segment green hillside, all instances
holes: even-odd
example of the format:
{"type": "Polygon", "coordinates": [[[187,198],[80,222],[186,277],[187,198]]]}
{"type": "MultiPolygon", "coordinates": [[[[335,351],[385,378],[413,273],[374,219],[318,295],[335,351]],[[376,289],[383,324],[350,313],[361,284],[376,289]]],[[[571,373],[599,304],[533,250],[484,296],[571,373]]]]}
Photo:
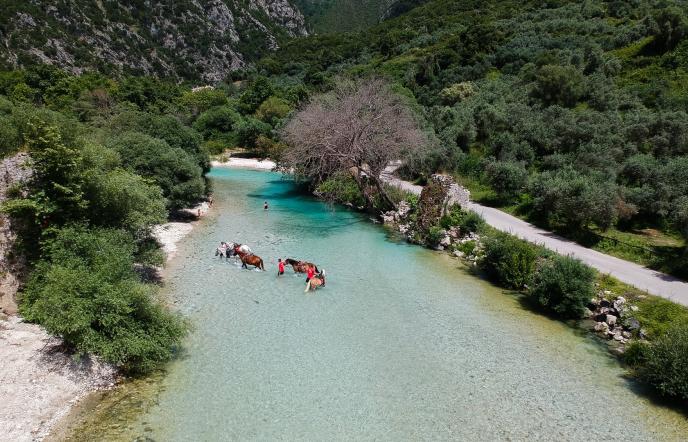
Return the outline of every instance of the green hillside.
{"type": "Polygon", "coordinates": [[[314,89],[328,89],[338,75],[383,75],[402,86],[418,104],[420,113],[437,140],[435,153],[415,164],[414,177],[438,170],[450,171],[474,190],[474,197],[505,207],[543,225],[605,249],[628,248],[624,253],[663,270],[687,274],[681,240],[646,241],[635,233],[650,227],[674,234],[688,233],[688,54],[686,1],[603,2],[599,1],[575,2],[456,1],[434,0],[396,19],[384,22],[353,37],[333,34],[297,40],[258,63],[258,71],[284,83],[302,82],[314,89]],[[606,240],[605,230],[615,234],[606,240]],[[613,233],[620,228],[626,235],[613,233]]]}
{"type": "Polygon", "coordinates": [[[413,7],[427,0],[295,0],[295,2],[306,18],[308,25],[318,34],[355,31],[365,29],[376,24],[385,18],[398,15],[409,10],[413,7]]]}

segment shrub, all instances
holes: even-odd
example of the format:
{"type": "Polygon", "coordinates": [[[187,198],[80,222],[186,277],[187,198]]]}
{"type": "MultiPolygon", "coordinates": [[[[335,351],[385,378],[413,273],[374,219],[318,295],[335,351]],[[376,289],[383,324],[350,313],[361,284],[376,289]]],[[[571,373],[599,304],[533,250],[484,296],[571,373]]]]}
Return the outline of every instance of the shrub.
{"type": "Polygon", "coordinates": [[[196,120],[193,125],[194,129],[200,133],[204,139],[219,139],[226,138],[230,132],[235,131],[237,126],[242,120],[242,116],[230,106],[221,106],[212,108],[202,113],[196,120]]]}
{"type": "Polygon", "coordinates": [[[632,353],[633,357],[625,360],[634,365],[639,378],[654,387],[661,393],[667,396],[688,400],[688,323],[676,322],[662,335],[649,344],[636,344],[632,353]]]}
{"type": "Polygon", "coordinates": [[[271,131],[270,125],[254,118],[248,117],[240,122],[236,127],[237,142],[243,147],[251,149],[256,148],[256,143],[259,137],[269,135],[271,131]]]}
{"type": "Polygon", "coordinates": [[[537,247],[508,234],[499,233],[484,240],[484,256],[480,263],[482,268],[495,280],[502,286],[513,289],[520,289],[531,282],[535,268],[536,261],[540,253],[537,247]]]}
{"type": "Polygon", "coordinates": [[[505,199],[510,199],[516,197],[523,189],[526,185],[528,180],[528,172],[522,164],[508,161],[502,162],[494,161],[487,164],[485,171],[490,186],[496,191],[500,198],[505,199]]]}
{"type": "Polygon", "coordinates": [[[274,96],[271,96],[260,105],[256,112],[256,117],[262,121],[273,126],[277,125],[279,121],[286,117],[292,109],[290,105],[287,101],[274,96]]]}
{"type": "Polygon", "coordinates": [[[533,277],[533,283],[529,291],[529,296],[546,309],[566,318],[580,318],[587,304],[594,295],[594,283],[595,271],[577,259],[568,256],[564,257],[556,255],[549,259],[541,261],[533,277]]]}
{"type": "Polygon", "coordinates": [[[484,219],[477,213],[469,211],[464,211],[460,206],[456,205],[450,208],[449,212],[440,219],[440,224],[443,228],[448,229],[454,226],[459,227],[462,234],[479,232],[485,224],[484,219]]]}
{"type": "Polygon", "coordinates": [[[205,184],[202,177],[202,171],[191,156],[180,148],[171,148],[166,142],[140,133],[131,132],[115,137],[109,141],[109,146],[120,153],[124,166],[142,176],[150,178],[161,187],[163,194],[168,200],[169,206],[174,209],[191,205],[203,197],[205,190],[205,184]]]}
{"type": "Polygon", "coordinates": [[[365,200],[358,186],[352,177],[348,174],[344,173],[340,173],[331,177],[320,183],[316,189],[316,193],[327,200],[342,203],[349,203],[357,207],[365,205],[365,200]]]}
{"type": "Polygon", "coordinates": [[[92,230],[77,227],[61,229],[54,240],[47,244],[45,257],[38,264],[29,281],[21,299],[21,312],[27,320],[40,323],[51,333],[58,335],[79,352],[97,354],[128,372],[148,372],[170,358],[185,332],[186,326],[178,316],[170,313],[153,301],[152,287],[141,283],[133,270],[134,245],[131,236],[117,230],[100,229],[92,230]]]}
{"type": "Polygon", "coordinates": [[[444,235],[445,231],[441,226],[431,226],[428,231],[426,240],[429,245],[434,246],[438,244],[442,239],[444,235]]]}

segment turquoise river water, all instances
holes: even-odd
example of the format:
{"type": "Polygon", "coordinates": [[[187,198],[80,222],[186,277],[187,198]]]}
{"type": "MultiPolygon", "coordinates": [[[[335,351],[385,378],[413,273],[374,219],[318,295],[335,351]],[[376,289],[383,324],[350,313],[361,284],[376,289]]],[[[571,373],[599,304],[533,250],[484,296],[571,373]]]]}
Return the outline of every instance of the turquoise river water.
{"type": "Polygon", "coordinates": [[[360,214],[322,204],[297,192],[293,184],[274,173],[216,168],[210,173],[215,193],[215,208],[182,243],[179,254],[166,269],[165,294],[195,324],[182,357],[171,364],[165,377],[155,381],[157,393],[151,404],[133,413],[112,412],[92,435],[127,440],[143,437],[161,441],[279,440],[687,440],[688,422],[685,417],[644,397],[605,349],[581,331],[524,309],[516,298],[469,274],[455,258],[401,242],[360,214]],[[276,257],[293,257],[313,261],[328,272],[327,288],[304,295],[304,276],[295,276],[289,267],[285,276],[276,278],[276,257]],[[212,255],[220,239],[248,243],[265,261],[267,272],[243,270],[212,255]],[[264,199],[270,202],[269,212],[262,209],[264,199]]]}

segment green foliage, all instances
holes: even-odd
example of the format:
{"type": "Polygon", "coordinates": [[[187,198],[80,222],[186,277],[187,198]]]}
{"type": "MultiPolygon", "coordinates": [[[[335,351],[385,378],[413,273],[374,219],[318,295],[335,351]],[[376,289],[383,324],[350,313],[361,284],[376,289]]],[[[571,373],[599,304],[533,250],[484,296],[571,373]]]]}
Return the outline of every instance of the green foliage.
{"type": "Polygon", "coordinates": [[[528,289],[528,294],[531,298],[545,309],[565,318],[580,318],[587,304],[595,294],[594,285],[595,273],[592,269],[576,259],[568,256],[564,257],[556,255],[548,259],[540,261],[533,277],[532,286],[528,289]]]}
{"type": "Polygon", "coordinates": [[[582,96],[584,92],[584,77],[575,67],[569,66],[547,65],[540,68],[536,76],[536,81],[533,95],[541,99],[545,105],[553,105],[555,104],[568,107],[574,106],[582,96]]]}
{"type": "Polygon", "coordinates": [[[464,211],[457,205],[451,207],[448,213],[440,219],[440,224],[443,228],[448,229],[455,226],[458,227],[463,234],[479,232],[485,225],[484,219],[477,213],[470,211],[464,211]]]}
{"type": "Polygon", "coordinates": [[[439,244],[443,237],[445,232],[441,226],[431,226],[428,231],[426,238],[426,242],[431,246],[435,246],[439,244]]]}
{"type": "Polygon", "coordinates": [[[170,358],[185,332],[186,327],[179,317],[169,313],[154,301],[151,286],[140,283],[133,269],[134,244],[131,237],[117,230],[88,230],[81,228],[67,228],[59,231],[55,239],[48,244],[46,256],[36,267],[21,298],[21,313],[27,320],[41,323],[48,331],[61,337],[78,351],[94,353],[130,372],[147,373],[170,358]]]}
{"type": "Polygon", "coordinates": [[[523,191],[528,181],[528,173],[522,164],[508,161],[502,162],[491,162],[486,166],[485,173],[490,186],[495,190],[500,198],[507,201],[513,199],[523,191]]]}
{"type": "Polygon", "coordinates": [[[272,130],[270,125],[252,117],[247,117],[239,122],[236,127],[236,138],[239,145],[246,148],[252,149],[256,147],[256,143],[260,136],[266,137],[270,135],[272,130]]]}
{"type": "Polygon", "coordinates": [[[214,107],[227,105],[228,101],[226,93],[223,90],[210,87],[208,88],[204,88],[194,91],[187,91],[182,94],[179,99],[179,102],[181,106],[188,109],[194,116],[206,111],[214,107]]]}
{"type": "Polygon", "coordinates": [[[536,214],[547,220],[548,225],[557,228],[579,229],[593,222],[603,229],[614,224],[617,218],[618,200],[616,185],[600,176],[585,176],[567,167],[554,171],[548,171],[536,176],[530,186],[530,193],[533,198],[533,209],[536,214]]]}
{"type": "Polygon", "coordinates": [[[86,196],[90,202],[90,218],[100,225],[125,229],[139,237],[144,236],[152,225],[164,223],[167,219],[166,202],[159,187],[152,184],[142,177],[131,172],[120,169],[116,169],[104,173],[99,169],[88,175],[86,187],[86,196]]]}
{"type": "Polygon", "coordinates": [[[360,207],[365,205],[365,200],[357,184],[351,175],[344,173],[339,173],[325,180],[318,185],[316,189],[316,193],[326,200],[346,204],[350,204],[356,207],[360,207]]]}
{"type": "Polygon", "coordinates": [[[484,242],[484,256],[480,263],[482,269],[502,286],[513,289],[521,289],[530,284],[532,280],[537,259],[543,254],[542,250],[535,246],[511,235],[502,233],[497,233],[487,238],[484,242]]]}
{"type": "Polygon", "coordinates": [[[626,359],[634,368],[639,378],[655,388],[664,395],[688,401],[688,323],[676,322],[663,334],[648,344],[636,344],[631,350],[631,357],[626,359]]]}
{"type": "Polygon", "coordinates": [[[83,193],[84,179],[81,172],[82,164],[82,158],[78,149],[65,145],[56,127],[46,126],[37,120],[35,123],[29,123],[30,132],[27,136],[27,143],[29,152],[33,161],[34,176],[32,185],[38,190],[28,197],[34,202],[37,209],[33,216],[33,223],[47,222],[60,224],[83,217],[88,205],[83,193]]]}
{"type": "Polygon", "coordinates": [[[655,14],[654,18],[656,34],[655,44],[663,51],[673,49],[688,33],[688,19],[686,16],[685,10],[678,7],[666,7],[655,14]]]}
{"type": "Polygon", "coordinates": [[[4,157],[17,151],[21,145],[21,141],[19,132],[9,117],[0,115],[0,156],[4,157]]]}
{"type": "Polygon", "coordinates": [[[248,88],[244,91],[239,100],[239,109],[244,115],[253,114],[265,100],[269,98],[274,92],[273,86],[267,78],[260,76],[255,78],[248,88]]]}
{"type": "Polygon", "coordinates": [[[115,137],[108,141],[108,147],[113,149],[119,153],[126,168],[144,177],[148,177],[162,189],[163,195],[167,198],[169,207],[175,209],[190,206],[203,197],[205,192],[205,184],[202,177],[202,171],[191,156],[182,149],[170,147],[165,141],[143,134],[135,132],[128,132],[115,137]]]}
{"type": "Polygon", "coordinates": [[[271,125],[274,127],[291,112],[292,108],[287,101],[272,95],[259,106],[256,112],[256,117],[262,121],[271,125]]]}
{"type": "Polygon", "coordinates": [[[214,107],[202,113],[196,120],[193,125],[194,129],[200,133],[205,140],[218,140],[226,137],[232,132],[236,130],[238,125],[242,122],[242,117],[232,106],[221,106],[219,107],[214,107]]]}

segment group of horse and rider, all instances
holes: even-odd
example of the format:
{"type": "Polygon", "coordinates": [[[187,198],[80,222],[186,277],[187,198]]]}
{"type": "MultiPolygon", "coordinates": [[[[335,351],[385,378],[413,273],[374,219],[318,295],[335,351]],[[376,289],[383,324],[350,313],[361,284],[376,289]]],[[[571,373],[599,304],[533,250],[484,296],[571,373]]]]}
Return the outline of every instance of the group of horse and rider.
{"type": "MultiPolygon", "coordinates": [[[[303,273],[307,275],[305,292],[313,291],[318,288],[325,286],[325,274],[324,270],[320,270],[315,264],[309,262],[288,258],[284,260],[280,258],[278,261],[278,270],[277,277],[282,276],[285,272],[285,265],[290,265],[295,273],[303,273]]],[[[263,260],[258,256],[254,254],[250,247],[244,244],[222,241],[216,250],[215,256],[229,260],[232,257],[240,259],[242,263],[242,268],[248,269],[249,265],[261,270],[265,270],[263,260]]]]}

